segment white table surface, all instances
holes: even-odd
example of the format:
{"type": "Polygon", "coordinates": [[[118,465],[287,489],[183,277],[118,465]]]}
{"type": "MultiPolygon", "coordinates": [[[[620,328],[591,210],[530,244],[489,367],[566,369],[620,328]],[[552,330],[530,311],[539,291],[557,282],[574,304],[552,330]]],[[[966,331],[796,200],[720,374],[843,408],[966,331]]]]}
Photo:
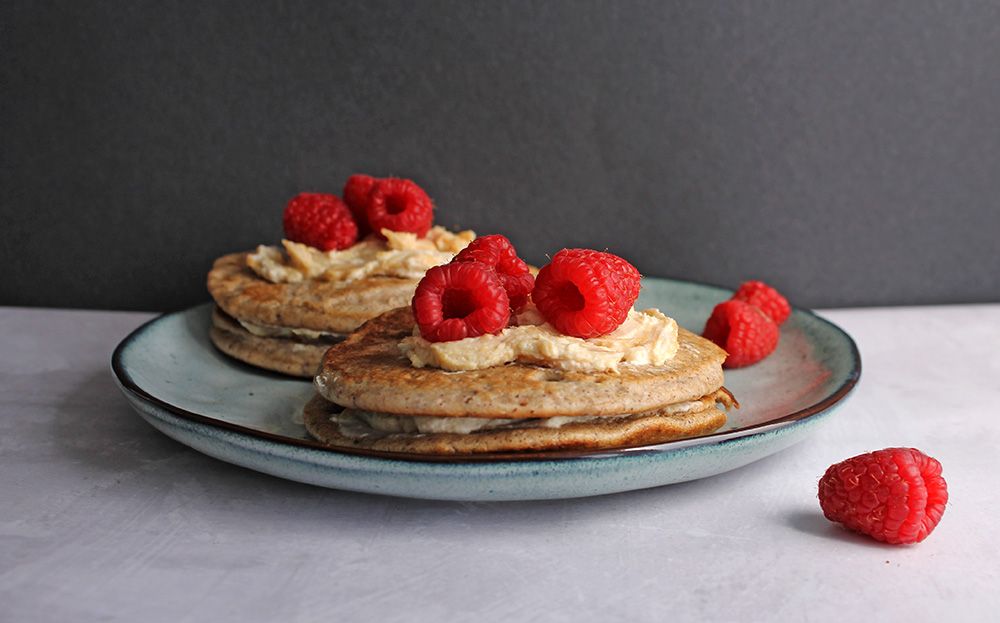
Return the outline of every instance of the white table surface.
{"type": "Polygon", "coordinates": [[[841,620],[916,621],[997,620],[1000,612],[1000,494],[1000,305],[827,311],[822,314],[852,333],[863,355],[862,381],[849,402],[806,442],[748,467],[702,481],[598,498],[534,503],[449,503],[389,498],[327,490],[270,477],[208,458],[159,434],[133,413],[111,381],[109,357],[116,343],[151,314],[0,308],[0,621],[488,621],[841,620]],[[816,499],[816,482],[828,464],[865,451],[901,444],[920,448],[942,461],[951,497],[941,525],[922,545],[886,547],[824,521],[816,499]]]}

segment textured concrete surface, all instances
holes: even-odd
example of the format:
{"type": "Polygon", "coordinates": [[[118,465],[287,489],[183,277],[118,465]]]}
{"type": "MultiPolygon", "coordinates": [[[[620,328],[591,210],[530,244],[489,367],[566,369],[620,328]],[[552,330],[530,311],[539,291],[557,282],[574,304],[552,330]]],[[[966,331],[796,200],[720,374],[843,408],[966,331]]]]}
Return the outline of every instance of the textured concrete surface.
{"type": "Polygon", "coordinates": [[[108,361],[114,345],[149,315],[0,308],[0,576],[0,621],[411,621],[800,620],[990,620],[1000,607],[996,483],[1000,426],[991,405],[999,404],[1000,305],[831,311],[823,313],[855,336],[865,361],[861,384],[847,404],[814,436],[794,448],[734,472],[692,483],[599,498],[537,503],[481,504],[445,503],[352,494],[288,482],[212,460],[159,434],[132,412],[111,381],[108,361]],[[917,446],[942,461],[952,495],[941,525],[924,543],[910,547],[887,547],[843,531],[822,519],[815,495],[816,481],[829,464],[864,451],[895,445],[917,446]]]}

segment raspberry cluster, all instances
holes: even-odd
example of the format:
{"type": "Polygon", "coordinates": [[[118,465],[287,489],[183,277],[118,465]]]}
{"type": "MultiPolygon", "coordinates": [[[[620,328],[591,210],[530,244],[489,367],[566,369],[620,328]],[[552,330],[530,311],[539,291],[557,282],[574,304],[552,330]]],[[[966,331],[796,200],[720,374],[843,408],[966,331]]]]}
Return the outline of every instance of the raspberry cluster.
{"type": "Polygon", "coordinates": [[[526,263],[519,258],[509,239],[501,235],[490,235],[475,239],[447,264],[430,269],[419,283],[411,303],[416,322],[423,337],[432,342],[449,341],[497,333],[507,326],[513,313],[520,312],[527,303],[535,281],[526,263]]]}
{"type": "Polygon", "coordinates": [[[384,228],[394,231],[411,232],[420,237],[425,236],[433,222],[433,202],[424,190],[411,180],[396,178],[376,178],[366,175],[356,174],[349,178],[343,190],[343,200],[331,194],[302,193],[293,198],[285,208],[283,222],[286,238],[327,251],[349,247],[373,231],[377,234],[384,228]]]}
{"type": "Polygon", "coordinates": [[[563,334],[584,338],[596,337],[611,332],[623,323],[639,294],[640,276],[634,266],[616,255],[585,249],[563,249],[534,277],[507,238],[501,235],[491,235],[476,239],[447,265],[431,269],[420,282],[412,302],[414,315],[422,336],[429,341],[446,341],[499,332],[509,324],[511,315],[523,310],[530,298],[547,321],[563,334]]]}
{"type": "Polygon", "coordinates": [[[518,255],[510,241],[504,235],[494,234],[475,239],[451,261],[458,263],[479,262],[493,268],[496,272],[508,296],[511,309],[514,313],[521,312],[526,305],[535,283],[535,278],[530,272],[528,266],[518,255]]]}
{"type": "Polygon", "coordinates": [[[791,312],[790,304],[777,290],[760,281],[748,281],[743,283],[729,300],[717,305],[706,323],[702,335],[727,351],[728,355],[723,367],[734,368],[748,366],[764,359],[775,350],[779,339],[779,325],[786,321],[791,312]]]}

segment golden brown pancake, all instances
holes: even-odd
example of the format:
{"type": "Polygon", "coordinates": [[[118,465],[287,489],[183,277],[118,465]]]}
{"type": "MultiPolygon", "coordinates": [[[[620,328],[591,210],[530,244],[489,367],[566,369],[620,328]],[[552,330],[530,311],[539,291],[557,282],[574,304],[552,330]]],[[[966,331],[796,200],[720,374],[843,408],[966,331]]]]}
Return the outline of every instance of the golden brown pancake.
{"type": "Polygon", "coordinates": [[[306,378],[311,378],[316,374],[325,352],[335,341],[332,337],[313,340],[300,340],[292,338],[264,337],[252,334],[225,313],[217,308],[213,310],[210,338],[214,345],[224,353],[248,364],[284,374],[306,378]]]}
{"type": "Polygon", "coordinates": [[[697,401],[699,408],[674,412],[669,408],[633,416],[588,418],[584,421],[568,423],[556,428],[546,427],[533,419],[520,420],[526,424],[539,424],[522,428],[510,427],[464,433],[382,433],[372,430],[359,436],[347,435],[342,429],[345,415],[340,408],[317,394],[304,408],[304,422],[308,432],[315,438],[333,447],[356,448],[386,452],[442,455],[567,450],[602,449],[646,445],[705,434],[720,428],[726,421],[726,413],[715,406],[717,401],[728,406],[734,404],[729,393],[722,389],[697,401]]]}
{"type": "Polygon", "coordinates": [[[349,333],[371,318],[385,311],[409,304],[419,280],[391,277],[373,276],[349,282],[336,282],[308,279],[295,283],[273,283],[260,277],[247,266],[247,253],[233,253],[217,259],[208,275],[207,284],[209,292],[220,308],[231,317],[258,325],[292,328],[343,334],[349,333]]]}
{"type": "Polygon", "coordinates": [[[622,364],[618,373],[565,371],[518,363],[477,370],[449,372],[434,368],[414,368],[398,347],[400,340],[413,333],[414,321],[409,307],[381,314],[326,352],[315,382],[319,394],[304,408],[304,420],[310,435],[331,446],[389,452],[437,455],[612,448],[643,445],[705,434],[721,427],[727,419],[723,407],[738,406],[730,393],[722,387],[725,352],[713,344],[681,328],[677,355],[663,366],[638,366],[622,364]],[[461,432],[466,422],[487,428],[461,432]],[[377,419],[383,428],[370,424],[377,419]]]}
{"type": "Polygon", "coordinates": [[[210,332],[211,341],[224,353],[249,364],[293,376],[312,377],[317,370],[323,354],[332,342],[353,330],[370,318],[387,310],[409,303],[418,282],[414,279],[375,276],[344,283],[308,279],[295,283],[274,283],[260,277],[247,266],[247,253],[233,253],[217,259],[208,275],[207,286],[219,309],[213,316],[213,326],[210,332]],[[249,333],[238,321],[269,328],[306,330],[332,334],[315,340],[305,340],[294,337],[262,336],[249,333]]]}

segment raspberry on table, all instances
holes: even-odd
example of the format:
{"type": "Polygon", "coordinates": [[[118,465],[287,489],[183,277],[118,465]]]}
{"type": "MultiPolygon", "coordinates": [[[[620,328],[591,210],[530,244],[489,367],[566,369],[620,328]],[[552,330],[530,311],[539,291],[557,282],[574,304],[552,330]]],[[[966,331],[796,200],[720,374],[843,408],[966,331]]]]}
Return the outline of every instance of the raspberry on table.
{"type": "Polygon", "coordinates": [[[585,249],[563,249],[553,256],[551,261],[539,271],[532,294],[532,299],[543,317],[563,334],[584,338],[592,338],[610,333],[624,322],[638,295],[640,287],[640,276],[638,270],[624,259],[609,253],[585,249]]]}
{"type": "Polygon", "coordinates": [[[913,448],[888,448],[853,457],[829,467],[819,482],[818,495],[821,507],[827,519],[840,523],[850,529],[890,544],[908,544],[922,541],[933,531],[943,515],[948,498],[947,485],[941,474],[942,468],[938,461],[913,448]]]}
{"type": "Polygon", "coordinates": [[[374,177],[362,174],[357,174],[350,176],[343,190],[343,199],[353,215],[359,230],[359,238],[369,234],[371,229],[368,223],[367,211],[370,195],[377,181],[374,177]]]}
{"type": "Polygon", "coordinates": [[[384,228],[398,232],[412,232],[423,238],[433,223],[433,204],[427,193],[411,180],[396,178],[385,178],[376,181],[368,198],[366,209],[367,221],[373,231],[378,232],[384,228]]]}
{"type": "Polygon", "coordinates": [[[761,281],[753,280],[742,283],[731,299],[736,300],[741,300],[759,308],[775,322],[779,325],[785,322],[791,313],[791,308],[786,298],[772,287],[761,281]]]}
{"type": "Polygon", "coordinates": [[[514,313],[521,312],[527,303],[529,295],[534,287],[535,279],[525,262],[519,258],[515,249],[507,237],[499,234],[495,234],[476,238],[453,258],[452,262],[467,262],[478,261],[495,269],[508,296],[511,308],[514,313]]]}
{"type": "Polygon", "coordinates": [[[422,337],[431,342],[453,341],[481,335],[498,333],[507,326],[510,316],[510,304],[502,283],[495,270],[486,264],[472,261],[446,264],[429,269],[419,283],[411,303],[414,316],[422,337]]]}
{"type": "Polygon", "coordinates": [[[738,300],[729,300],[717,305],[705,325],[702,335],[728,352],[728,356],[723,365],[728,368],[742,367],[756,363],[766,357],[774,351],[778,343],[779,331],[777,324],[760,309],[748,303],[738,300]]]}
{"type": "Polygon", "coordinates": [[[334,195],[318,193],[299,193],[287,205],[283,214],[283,223],[286,239],[305,244],[325,251],[343,249],[352,245],[357,241],[358,233],[357,226],[347,206],[334,195]]]}

